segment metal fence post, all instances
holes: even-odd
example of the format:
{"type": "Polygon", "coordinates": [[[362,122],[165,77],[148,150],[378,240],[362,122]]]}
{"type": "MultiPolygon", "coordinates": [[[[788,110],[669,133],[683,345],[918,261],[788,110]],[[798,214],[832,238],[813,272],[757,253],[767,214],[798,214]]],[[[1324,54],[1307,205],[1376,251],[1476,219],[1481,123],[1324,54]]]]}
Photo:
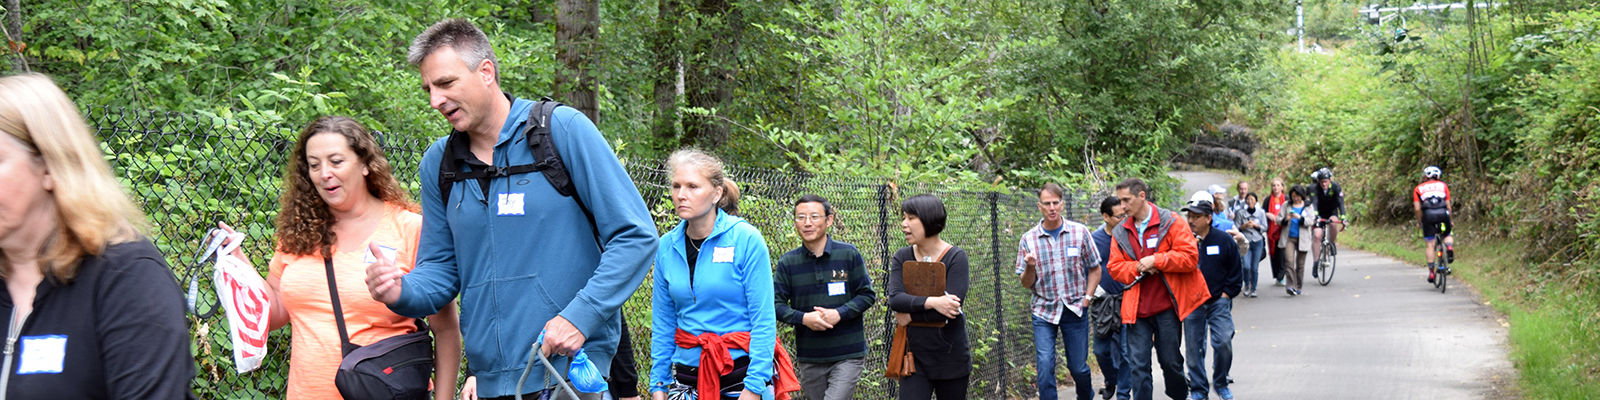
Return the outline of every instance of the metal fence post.
{"type": "MultiPolygon", "coordinates": [[[[879,184],[877,195],[877,205],[879,213],[878,231],[879,235],[878,242],[878,252],[884,264],[883,274],[878,281],[882,283],[879,292],[887,305],[889,272],[892,267],[892,257],[890,253],[888,242],[889,216],[889,207],[890,187],[886,184],[879,184]]],[[[885,337],[892,337],[895,327],[893,312],[888,312],[884,314],[885,337]]],[[[889,398],[898,398],[898,381],[891,379],[888,386],[889,398]]],[[[890,359],[889,355],[892,351],[892,345],[885,345],[885,360],[890,359]]]]}
{"type": "Polygon", "coordinates": [[[998,212],[998,206],[999,192],[990,192],[991,214],[991,249],[993,256],[993,262],[991,270],[994,285],[994,303],[997,309],[995,313],[999,336],[999,359],[1000,378],[997,382],[997,395],[1005,393],[1005,386],[1008,381],[1007,371],[1010,360],[1007,356],[1006,347],[1008,343],[1006,332],[1008,331],[1004,318],[1004,303],[1002,303],[1002,293],[1004,285],[1001,280],[1000,272],[1001,266],[1001,261],[999,230],[1000,222],[998,212]]]}

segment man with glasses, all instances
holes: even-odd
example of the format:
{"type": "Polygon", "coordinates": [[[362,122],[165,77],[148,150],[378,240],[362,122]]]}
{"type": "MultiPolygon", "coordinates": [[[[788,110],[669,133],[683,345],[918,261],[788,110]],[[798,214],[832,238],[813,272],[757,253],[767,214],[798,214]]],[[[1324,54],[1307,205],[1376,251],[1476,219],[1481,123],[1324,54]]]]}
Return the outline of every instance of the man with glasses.
{"type": "Polygon", "coordinates": [[[1094,393],[1087,361],[1089,328],[1087,315],[1090,297],[1101,279],[1100,256],[1085,225],[1062,218],[1063,190],[1058,184],[1045,184],[1039,195],[1038,207],[1043,216],[1042,220],[1021,237],[1018,250],[1016,273],[1020,275],[1022,284],[1032,292],[1031,311],[1036,350],[1037,382],[1040,400],[1053,400],[1057,398],[1055,383],[1055,345],[1057,336],[1061,339],[1078,400],[1090,400],[1094,393]]]}
{"type": "Polygon", "coordinates": [[[796,201],[793,226],[802,240],[803,245],[782,255],[778,261],[774,278],[777,320],[795,325],[795,354],[803,392],[810,399],[844,400],[852,398],[856,382],[863,368],[867,347],[862,316],[875,302],[875,294],[861,254],[853,245],[833,240],[827,233],[836,220],[835,210],[820,196],[808,194],[796,201]]]}

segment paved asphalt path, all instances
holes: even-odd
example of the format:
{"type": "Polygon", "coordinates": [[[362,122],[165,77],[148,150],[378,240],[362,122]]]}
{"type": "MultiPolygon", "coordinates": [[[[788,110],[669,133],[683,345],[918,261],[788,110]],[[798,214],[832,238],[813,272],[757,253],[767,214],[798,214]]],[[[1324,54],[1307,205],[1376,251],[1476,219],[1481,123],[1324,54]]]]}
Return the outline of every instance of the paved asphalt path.
{"type": "MultiPolygon", "coordinates": [[[[1370,253],[1342,248],[1332,284],[1320,287],[1307,270],[1303,297],[1287,297],[1282,287],[1272,286],[1269,267],[1263,262],[1258,298],[1239,298],[1234,307],[1236,330],[1232,376],[1234,395],[1240,399],[1468,399],[1503,398],[1511,393],[1507,387],[1515,382],[1514,371],[1508,359],[1506,323],[1466,288],[1453,280],[1449,292],[1442,294],[1425,282],[1423,269],[1370,253]]],[[[1191,194],[1214,182],[1228,187],[1232,177],[1210,172],[1177,172],[1172,175],[1186,180],[1185,192],[1191,194]]],[[[1161,398],[1161,376],[1158,364],[1154,370],[1156,398],[1161,398]]]]}

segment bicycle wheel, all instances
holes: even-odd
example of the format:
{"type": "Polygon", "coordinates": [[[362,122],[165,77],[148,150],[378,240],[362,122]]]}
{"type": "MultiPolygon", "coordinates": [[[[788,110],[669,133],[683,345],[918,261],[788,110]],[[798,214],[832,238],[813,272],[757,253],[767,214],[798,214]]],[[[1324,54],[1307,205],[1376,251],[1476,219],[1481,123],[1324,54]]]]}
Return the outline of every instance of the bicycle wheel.
{"type": "Polygon", "coordinates": [[[1440,266],[1436,272],[1437,278],[1437,285],[1442,293],[1446,292],[1448,284],[1447,284],[1449,272],[1450,271],[1448,263],[1442,256],[1438,258],[1438,260],[1440,266]]]}
{"type": "Polygon", "coordinates": [[[1329,244],[1325,244],[1321,253],[1317,265],[1313,267],[1318,269],[1318,281],[1320,285],[1325,286],[1331,282],[1336,266],[1336,257],[1332,254],[1335,250],[1336,246],[1329,244]]]}

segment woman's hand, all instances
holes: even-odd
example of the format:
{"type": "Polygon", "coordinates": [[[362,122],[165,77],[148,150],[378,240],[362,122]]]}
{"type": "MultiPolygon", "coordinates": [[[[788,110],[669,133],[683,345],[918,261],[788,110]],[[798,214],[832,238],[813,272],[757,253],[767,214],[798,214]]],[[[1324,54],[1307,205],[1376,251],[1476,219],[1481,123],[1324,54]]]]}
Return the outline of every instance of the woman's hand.
{"type": "Polygon", "coordinates": [[[465,380],[460,393],[460,400],[477,400],[478,398],[476,390],[476,380],[475,376],[469,376],[465,380]]]}
{"type": "Polygon", "coordinates": [[[925,308],[935,310],[949,319],[955,319],[960,315],[961,299],[953,294],[947,294],[943,296],[929,297],[925,302],[925,308]]]}
{"type": "Polygon", "coordinates": [[[658,391],[651,393],[651,400],[667,400],[667,393],[658,391]]]}
{"type": "Polygon", "coordinates": [[[738,400],[761,400],[762,396],[751,391],[747,389],[741,391],[738,400]]]}

